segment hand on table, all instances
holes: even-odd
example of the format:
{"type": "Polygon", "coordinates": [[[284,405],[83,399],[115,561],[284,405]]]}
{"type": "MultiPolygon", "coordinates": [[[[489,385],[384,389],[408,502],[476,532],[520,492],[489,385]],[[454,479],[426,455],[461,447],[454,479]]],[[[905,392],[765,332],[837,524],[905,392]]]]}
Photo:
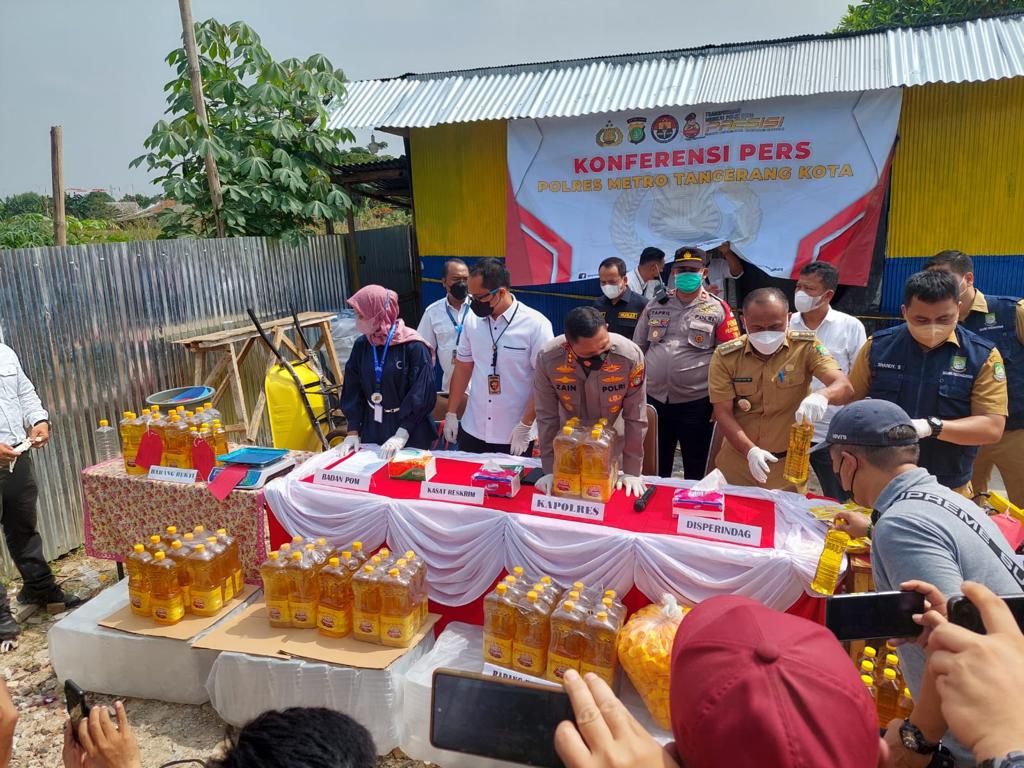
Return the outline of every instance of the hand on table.
{"type": "Polygon", "coordinates": [[[770,472],[769,463],[777,463],[779,459],[770,452],[755,446],[748,451],[747,455],[748,467],[753,478],[759,483],[764,484],[768,479],[770,472]]]}
{"type": "Polygon", "coordinates": [[[31,429],[29,436],[33,443],[32,447],[36,449],[44,447],[48,443],[50,436],[50,428],[48,422],[40,422],[31,429]]]}
{"type": "Polygon", "coordinates": [[[456,413],[450,412],[445,415],[443,430],[445,440],[449,443],[457,443],[459,431],[459,419],[456,413]]]}
{"type": "Polygon", "coordinates": [[[519,456],[525,454],[530,442],[530,436],[533,426],[525,424],[521,421],[512,430],[510,442],[511,446],[510,451],[511,455],[519,456]]]}
{"type": "Polygon", "coordinates": [[[409,437],[408,431],[400,427],[393,436],[384,442],[378,452],[381,459],[390,460],[395,454],[398,451],[405,447],[409,437]]]}
{"type": "Polygon", "coordinates": [[[641,497],[648,487],[640,476],[624,475],[620,476],[616,484],[617,489],[621,488],[625,490],[627,497],[632,496],[641,497]]]}
{"type": "Polygon", "coordinates": [[[538,493],[546,494],[550,494],[553,486],[553,474],[542,475],[535,483],[534,486],[538,493]]]}
{"type": "Polygon", "coordinates": [[[812,424],[822,419],[826,414],[828,405],[828,401],[826,397],[818,393],[811,393],[802,400],[795,414],[795,423],[808,423],[812,424]]]}
{"type": "Polygon", "coordinates": [[[361,443],[360,438],[358,434],[348,434],[337,449],[339,457],[343,458],[359,450],[361,443]]]}

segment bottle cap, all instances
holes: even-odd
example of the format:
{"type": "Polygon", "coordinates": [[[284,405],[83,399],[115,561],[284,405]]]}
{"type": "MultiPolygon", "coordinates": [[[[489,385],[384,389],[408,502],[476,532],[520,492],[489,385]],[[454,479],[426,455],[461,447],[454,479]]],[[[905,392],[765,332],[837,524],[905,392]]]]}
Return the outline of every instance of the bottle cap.
{"type": "Polygon", "coordinates": [[[513,573],[518,577],[522,577],[524,570],[522,566],[515,566],[513,569],[513,573]]]}
{"type": "Polygon", "coordinates": [[[341,557],[346,560],[350,560],[352,556],[351,552],[346,550],[341,553],[341,557]]]}
{"type": "Polygon", "coordinates": [[[545,585],[550,585],[552,582],[551,576],[543,576],[539,579],[540,583],[544,584],[545,585]]]}
{"type": "Polygon", "coordinates": [[[888,668],[883,671],[883,675],[886,680],[893,681],[896,679],[896,672],[893,668],[888,668]]]}
{"type": "Polygon", "coordinates": [[[366,573],[372,573],[374,569],[375,568],[371,565],[365,565],[362,570],[366,573]]]}
{"type": "Polygon", "coordinates": [[[338,567],[340,564],[340,560],[336,557],[331,557],[328,562],[331,567],[338,567]]]}
{"type": "Polygon", "coordinates": [[[171,548],[175,550],[178,550],[182,548],[182,542],[178,540],[176,540],[171,543],[171,548]]]}
{"type": "Polygon", "coordinates": [[[133,546],[133,550],[134,552],[139,553],[143,552],[145,549],[144,545],[140,543],[138,543],[133,546]]]}
{"type": "Polygon", "coordinates": [[[568,593],[568,597],[574,601],[578,601],[580,597],[580,593],[576,590],[573,590],[568,593]]]}
{"type": "Polygon", "coordinates": [[[294,552],[293,551],[290,558],[294,561],[300,561],[302,558],[302,553],[298,551],[294,552]]]}
{"type": "Polygon", "coordinates": [[[327,545],[327,541],[325,537],[320,537],[316,539],[316,545],[321,547],[325,547],[327,545]]]}
{"type": "Polygon", "coordinates": [[[904,697],[909,698],[907,699],[912,699],[911,693],[909,689],[909,688],[904,687],[903,692],[904,697]]]}
{"type": "Polygon", "coordinates": [[[162,551],[158,551],[154,554],[154,558],[159,561],[160,560],[164,560],[165,558],[165,552],[161,550],[162,551]]]}
{"type": "Polygon", "coordinates": [[[210,536],[205,540],[210,543],[217,543],[218,540],[216,536],[210,536]]]}
{"type": "MultiPolygon", "coordinates": [[[[122,418],[134,418],[131,411],[125,411],[123,412],[122,413],[122,418]]],[[[145,413],[149,410],[148,409],[144,409],[143,413],[145,413]]]]}
{"type": "Polygon", "coordinates": [[[573,611],[575,608],[575,603],[570,600],[563,603],[563,609],[567,611],[573,611]]]}
{"type": "Polygon", "coordinates": [[[388,575],[391,577],[396,578],[399,576],[400,572],[398,568],[393,568],[388,571],[388,575]]]}
{"type": "Polygon", "coordinates": [[[203,525],[196,525],[193,530],[194,533],[202,533],[206,530],[205,529],[203,525]]]}
{"type": "Polygon", "coordinates": [[[188,532],[183,535],[183,539],[187,541],[193,541],[194,539],[194,534],[190,532],[188,532]]]}
{"type": "Polygon", "coordinates": [[[876,654],[875,648],[868,646],[863,649],[863,654],[869,658],[875,658],[876,654]]]}
{"type": "Polygon", "coordinates": [[[415,554],[413,550],[407,550],[404,556],[407,560],[411,560],[415,558],[415,554]]]}
{"type": "Polygon", "coordinates": [[[897,666],[899,663],[899,659],[897,655],[891,653],[886,655],[885,659],[886,663],[892,666],[897,666]]]}
{"type": "Polygon", "coordinates": [[[212,402],[208,402],[210,401],[204,403],[204,407],[208,409],[212,409],[212,402]]]}
{"type": "Polygon", "coordinates": [[[563,434],[567,435],[571,435],[572,431],[572,427],[567,424],[567,425],[563,426],[562,431],[563,434]]]}
{"type": "Polygon", "coordinates": [[[873,678],[869,675],[862,675],[861,680],[865,685],[869,686],[873,686],[873,678]]]}
{"type": "Polygon", "coordinates": [[[192,433],[199,434],[199,431],[197,427],[193,426],[189,427],[189,432],[192,433]]]}
{"type": "Polygon", "coordinates": [[[508,575],[507,577],[506,575],[505,581],[510,585],[514,585],[518,582],[517,581],[516,577],[512,575],[508,575]]]}
{"type": "Polygon", "coordinates": [[[278,560],[279,556],[279,552],[275,551],[271,551],[267,557],[271,560],[278,560]]]}
{"type": "Polygon", "coordinates": [[[607,608],[611,608],[614,602],[612,598],[606,597],[602,599],[602,604],[607,608]]]}
{"type": "Polygon", "coordinates": [[[861,662],[860,668],[862,671],[870,673],[874,671],[874,664],[870,661],[866,660],[861,662]]]}
{"type": "Polygon", "coordinates": [[[386,548],[381,548],[378,553],[381,558],[386,558],[390,556],[390,550],[386,548]]]}
{"type": "Polygon", "coordinates": [[[188,418],[192,418],[194,415],[195,414],[191,411],[185,411],[185,417],[188,418]]]}
{"type": "Polygon", "coordinates": [[[154,544],[159,543],[161,539],[162,538],[158,535],[154,534],[149,537],[150,542],[154,544]]]}
{"type": "Polygon", "coordinates": [[[316,549],[316,545],[312,543],[309,543],[305,545],[305,550],[308,551],[312,552],[316,549]]]}
{"type": "Polygon", "coordinates": [[[181,421],[181,417],[177,415],[175,415],[171,417],[171,422],[176,423],[181,421]]]}
{"type": "Polygon", "coordinates": [[[538,593],[535,591],[530,591],[527,595],[527,599],[531,602],[535,602],[538,598],[538,593]]]}
{"type": "Polygon", "coordinates": [[[352,544],[352,549],[356,552],[360,552],[363,548],[363,543],[360,541],[354,541],[352,544]]]}
{"type": "Polygon", "coordinates": [[[407,566],[408,565],[408,561],[403,558],[400,558],[396,563],[397,567],[399,568],[403,568],[407,566]]]}
{"type": "Polygon", "coordinates": [[[176,411],[179,412],[184,412],[185,408],[186,407],[182,405],[178,405],[176,408],[176,411]]]}
{"type": "Polygon", "coordinates": [[[582,592],[585,588],[585,583],[581,581],[577,581],[573,583],[573,588],[579,592],[582,592]]]}
{"type": "Polygon", "coordinates": [[[507,593],[508,585],[504,583],[499,583],[496,588],[496,592],[500,595],[504,595],[507,593]]]}
{"type": "Polygon", "coordinates": [[[172,525],[172,526],[167,526],[166,531],[168,534],[173,535],[177,533],[177,527],[172,525]]]}
{"type": "Polygon", "coordinates": [[[199,543],[194,546],[194,551],[200,552],[204,552],[206,548],[204,544],[203,543],[199,543]]]}
{"type": "Polygon", "coordinates": [[[890,642],[886,642],[886,644],[885,645],[888,653],[894,653],[897,647],[890,642]]]}
{"type": "Polygon", "coordinates": [[[228,531],[224,528],[218,528],[216,532],[218,536],[226,536],[228,531]]]}
{"type": "Polygon", "coordinates": [[[291,549],[291,544],[289,543],[283,543],[279,548],[280,551],[289,552],[291,549]]]}
{"type": "Polygon", "coordinates": [[[100,419],[99,422],[99,426],[101,427],[105,427],[109,426],[109,421],[106,419],[100,419]]]}
{"type": "Polygon", "coordinates": [[[292,543],[297,544],[301,544],[304,540],[302,536],[297,535],[292,537],[292,543]]]}
{"type": "Polygon", "coordinates": [[[617,597],[617,591],[609,589],[604,592],[604,597],[609,598],[613,600],[617,597]]]}
{"type": "Polygon", "coordinates": [[[608,615],[606,611],[601,611],[596,614],[596,618],[600,621],[605,621],[608,619],[608,615]]]}

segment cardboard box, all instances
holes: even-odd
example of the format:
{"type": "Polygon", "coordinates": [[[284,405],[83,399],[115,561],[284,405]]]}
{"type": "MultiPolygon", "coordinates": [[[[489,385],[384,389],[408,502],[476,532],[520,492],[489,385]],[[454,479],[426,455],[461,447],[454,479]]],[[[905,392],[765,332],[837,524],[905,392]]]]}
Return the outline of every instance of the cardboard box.
{"type": "Polygon", "coordinates": [[[388,471],[390,479],[397,479],[423,482],[431,480],[436,473],[436,461],[432,454],[428,451],[416,449],[403,449],[398,451],[388,463],[388,471]]]}
{"type": "Polygon", "coordinates": [[[695,492],[685,488],[678,488],[673,492],[672,505],[672,513],[675,518],[684,515],[724,521],[724,494],[718,491],[710,491],[705,493],[695,492]]]}
{"type": "Polygon", "coordinates": [[[472,474],[470,486],[484,488],[486,495],[505,498],[512,498],[520,491],[523,465],[502,465],[496,469],[486,469],[482,467],[472,474]]]}
{"type": "Polygon", "coordinates": [[[211,617],[198,616],[187,613],[183,619],[174,625],[162,625],[149,618],[139,616],[131,612],[131,608],[128,605],[97,623],[101,626],[134,634],[145,636],[179,640],[189,640],[214,625],[247,600],[258,588],[252,585],[246,585],[241,595],[234,598],[215,616],[211,617]]]}

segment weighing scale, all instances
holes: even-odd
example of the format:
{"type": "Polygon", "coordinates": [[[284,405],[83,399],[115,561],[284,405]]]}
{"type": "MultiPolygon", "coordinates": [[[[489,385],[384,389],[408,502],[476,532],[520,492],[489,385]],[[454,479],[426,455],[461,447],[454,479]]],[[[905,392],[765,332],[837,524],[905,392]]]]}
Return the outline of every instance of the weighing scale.
{"type": "MultiPolygon", "coordinates": [[[[294,459],[287,456],[272,463],[259,466],[247,465],[248,469],[245,475],[235,488],[241,490],[255,490],[263,488],[271,479],[286,473],[294,466],[294,459]]],[[[227,467],[219,466],[213,468],[208,481],[212,481],[227,467]]]]}

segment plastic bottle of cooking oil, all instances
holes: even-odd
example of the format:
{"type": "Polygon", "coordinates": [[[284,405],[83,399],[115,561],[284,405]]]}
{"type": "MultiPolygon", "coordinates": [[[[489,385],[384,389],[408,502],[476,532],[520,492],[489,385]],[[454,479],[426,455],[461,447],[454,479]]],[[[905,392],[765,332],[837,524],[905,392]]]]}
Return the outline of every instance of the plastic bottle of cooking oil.
{"type": "Polygon", "coordinates": [[[864,661],[869,661],[874,665],[877,660],[877,652],[875,648],[871,646],[865,646],[860,656],[857,660],[857,667],[860,668],[860,664],[864,661]]]}
{"type": "Polygon", "coordinates": [[[204,413],[208,414],[212,420],[220,420],[222,417],[221,412],[215,408],[213,406],[212,402],[205,402],[203,405],[204,409],[204,413]]]}
{"type": "Polygon", "coordinates": [[[566,497],[579,497],[581,485],[580,474],[580,443],[572,427],[567,424],[553,440],[554,453],[552,495],[566,497]]]}
{"type": "Polygon", "coordinates": [[[318,574],[319,595],[317,610],[317,627],[320,634],[330,637],[344,637],[352,632],[352,601],[350,593],[352,573],[347,567],[342,565],[339,557],[331,557],[318,574]]]}
{"type": "Polygon", "coordinates": [[[133,546],[133,550],[128,556],[125,563],[128,580],[129,601],[132,613],[141,616],[148,617],[152,615],[151,594],[149,575],[149,566],[153,559],[153,557],[140,542],[133,546]]]}
{"type": "MultiPolygon", "coordinates": [[[[212,427],[213,447],[215,456],[221,456],[229,453],[227,432],[218,418],[212,421],[212,427]]],[[[223,464],[222,461],[217,463],[223,464]]]]}
{"type": "Polygon", "coordinates": [[[601,605],[620,626],[624,624],[627,611],[626,607],[622,601],[618,599],[617,591],[609,589],[604,591],[600,604],[595,610],[602,610],[601,605]]]}
{"type": "Polygon", "coordinates": [[[174,540],[181,540],[177,526],[171,525],[166,527],[165,532],[163,535],[163,543],[169,547],[174,540]]]}
{"type": "Polygon", "coordinates": [[[353,559],[355,559],[359,565],[364,564],[367,559],[367,555],[364,551],[363,543],[358,540],[352,542],[350,549],[353,559]]]}
{"type": "Polygon", "coordinates": [[[289,606],[291,614],[292,626],[298,628],[313,628],[317,627],[316,616],[318,598],[316,573],[314,564],[299,551],[293,551],[287,566],[290,582],[289,606]]]}
{"type": "Polygon", "coordinates": [[[276,627],[291,627],[291,618],[289,605],[290,587],[290,578],[284,562],[277,551],[271,551],[268,556],[268,560],[261,565],[260,571],[263,584],[264,596],[270,625],[276,627]]]}
{"type": "Polygon", "coordinates": [[[214,552],[210,551],[204,543],[197,543],[185,561],[190,577],[190,601],[192,613],[199,616],[215,616],[223,606],[223,593],[220,569],[214,552]]]}
{"type": "Polygon", "coordinates": [[[556,682],[560,681],[568,669],[580,671],[583,637],[585,629],[585,614],[571,601],[566,601],[556,608],[550,616],[550,635],[545,674],[546,679],[556,682]]]}
{"type": "Polygon", "coordinates": [[[898,713],[897,717],[905,719],[912,714],[914,706],[912,697],[909,689],[904,687],[898,703],[898,713]]]}
{"type": "Polygon", "coordinates": [[[859,666],[859,670],[861,675],[870,675],[874,680],[875,676],[875,666],[874,662],[868,661],[866,660],[861,662],[859,666]]]}
{"type": "Polygon", "coordinates": [[[813,424],[805,422],[795,424],[791,427],[788,446],[783,473],[783,479],[795,485],[802,485],[807,482],[809,473],[809,453],[814,432],[813,424]]]}
{"type": "Polygon", "coordinates": [[[188,556],[192,550],[191,545],[187,546],[182,540],[174,540],[166,551],[166,556],[176,564],[183,602],[186,612],[191,612],[191,574],[186,562],[188,556]]]}
{"type": "Polygon", "coordinates": [[[240,558],[240,549],[238,541],[233,537],[229,535],[227,530],[223,528],[218,528],[217,533],[218,539],[225,548],[226,558],[233,582],[233,591],[236,596],[241,595],[244,588],[244,575],[240,558]]]}
{"type": "Polygon", "coordinates": [[[162,538],[159,534],[153,534],[148,539],[146,546],[147,551],[153,556],[158,551],[167,551],[169,548],[164,542],[162,538]]]}
{"type": "Polygon", "coordinates": [[[170,418],[170,422],[165,429],[165,435],[164,466],[187,469],[192,468],[191,446],[192,440],[187,427],[181,416],[176,414],[170,418]]]}
{"type": "Polygon", "coordinates": [[[611,435],[600,425],[596,425],[583,442],[580,451],[581,490],[580,497],[589,501],[607,502],[614,489],[615,477],[613,473],[612,446],[611,435]]]}
{"type": "Polygon", "coordinates": [[[380,635],[382,644],[395,647],[409,647],[418,628],[418,608],[413,604],[411,584],[407,573],[397,566],[392,567],[381,582],[381,606],[380,635]]]}
{"type": "Polygon", "coordinates": [[[380,617],[381,608],[379,575],[373,565],[366,564],[352,578],[353,600],[353,636],[361,641],[380,643],[380,617]]]}
{"type": "Polygon", "coordinates": [[[884,669],[894,669],[898,686],[901,691],[905,685],[897,654],[893,653],[888,653],[885,658],[885,664],[881,674],[884,674],[884,669]]]}
{"type": "Polygon", "coordinates": [[[531,590],[517,605],[515,632],[513,644],[513,669],[537,677],[542,677],[546,670],[550,631],[548,609],[539,599],[538,593],[531,590]]]}
{"type": "Polygon", "coordinates": [[[834,529],[830,529],[826,535],[824,545],[811,586],[814,591],[820,594],[827,595],[833,595],[838,580],[843,556],[850,540],[849,535],[845,532],[834,529]]]}
{"type": "Polygon", "coordinates": [[[167,558],[165,552],[158,551],[149,565],[149,571],[150,593],[153,619],[159,624],[172,625],[180,621],[184,615],[184,606],[177,572],[178,568],[174,561],[167,558]]]}
{"type": "Polygon", "coordinates": [[[586,618],[580,670],[581,674],[593,672],[603,679],[609,686],[613,686],[617,667],[617,645],[621,623],[604,609],[586,618]]]}
{"type": "Polygon", "coordinates": [[[145,431],[145,426],[134,412],[125,411],[119,425],[125,469],[128,474],[146,474],[146,469],[136,464],[136,459],[142,435],[145,431]]]}
{"type": "Polygon", "coordinates": [[[899,703],[902,691],[896,680],[896,671],[891,668],[885,668],[882,679],[876,683],[877,692],[876,697],[876,704],[879,726],[881,728],[887,728],[890,721],[899,716],[899,703]]]}
{"type": "Polygon", "coordinates": [[[214,560],[221,586],[222,600],[225,604],[234,598],[234,578],[226,554],[226,549],[220,542],[217,536],[208,536],[205,540],[205,548],[214,554],[214,560]]]}
{"type": "Polygon", "coordinates": [[[875,686],[873,676],[866,674],[861,674],[861,682],[865,685],[872,700],[874,703],[876,701],[877,691],[875,686]]]}
{"type": "Polygon", "coordinates": [[[508,668],[512,667],[512,650],[515,632],[516,610],[513,596],[507,583],[501,582],[496,586],[495,590],[485,597],[484,605],[483,655],[484,661],[508,668]]]}

